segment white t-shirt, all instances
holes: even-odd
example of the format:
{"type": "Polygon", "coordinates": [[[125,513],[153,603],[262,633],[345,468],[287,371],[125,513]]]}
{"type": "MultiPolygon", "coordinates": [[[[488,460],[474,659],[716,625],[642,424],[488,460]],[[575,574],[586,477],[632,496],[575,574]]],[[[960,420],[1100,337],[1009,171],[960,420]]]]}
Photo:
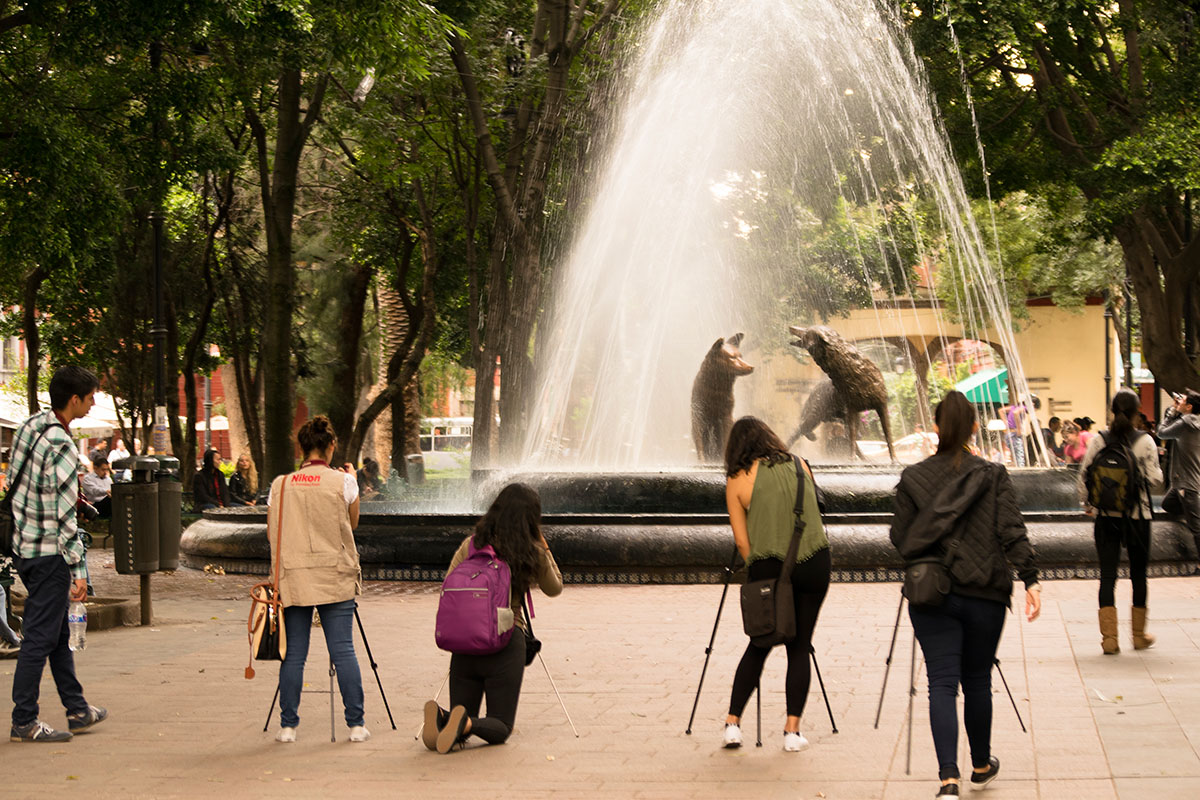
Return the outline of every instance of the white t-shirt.
{"type": "MultiPolygon", "coordinates": [[[[343,491],[345,502],[348,508],[359,496],[359,489],[356,476],[352,474],[343,472],[343,478],[344,482],[343,491]]],[[[273,503],[273,481],[268,496],[268,507],[273,503]]]]}

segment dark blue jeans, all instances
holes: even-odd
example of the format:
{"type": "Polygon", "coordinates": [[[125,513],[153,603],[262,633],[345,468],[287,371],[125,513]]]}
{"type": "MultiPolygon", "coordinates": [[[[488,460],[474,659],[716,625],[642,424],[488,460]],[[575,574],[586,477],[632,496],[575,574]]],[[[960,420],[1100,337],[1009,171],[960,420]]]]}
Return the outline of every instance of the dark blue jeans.
{"type": "Polygon", "coordinates": [[[62,703],[68,714],[87,713],[88,707],[81,685],[76,678],[72,652],[69,648],[69,628],[67,622],[71,576],[65,561],[60,554],[29,559],[15,559],[20,577],[28,592],[23,619],[23,641],[14,673],[12,688],[13,709],[12,720],[14,726],[26,725],[36,720],[39,714],[39,690],[44,667],[48,661],[62,703]]]}
{"type": "Polygon", "coordinates": [[[939,777],[943,780],[960,777],[957,761],[958,726],[956,700],[960,683],[964,694],[964,722],[970,746],[972,765],[980,768],[989,764],[992,714],[991,675],[995,654],[1004,623],[1005,607],[1003,603],[950,593],[941,607],[931,609],[910,607],[910,618],[925,658],[929,687],[930,724],[939,766],[939,777]]]}
{"type": "MultiPolygon", "coordinates": [[[[328,650],[335,667],[340,691],[343,700],[346,725],[351,727],[364,725],[364,697],[359,666],[353,644],[353,626],[356,600],[351,600],[315,606],[320,618],[328,650]]],[[[279,673],[280,721],[282,727],[296,727],[299,723],[298,709],[300,701],[305,663],[309,647],[313,610],[313,606],[292,606],[284,608],[284,615],[287,651],[279,673]]]]}

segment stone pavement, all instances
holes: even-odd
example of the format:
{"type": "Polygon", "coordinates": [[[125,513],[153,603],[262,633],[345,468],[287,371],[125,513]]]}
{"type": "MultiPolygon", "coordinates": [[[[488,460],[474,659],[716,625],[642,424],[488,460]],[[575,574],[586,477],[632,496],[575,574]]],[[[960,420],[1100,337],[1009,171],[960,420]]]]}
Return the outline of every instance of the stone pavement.
{"type": "MultiPolygon", "coordinates": [[[[911,774],[906,774],[905,726],[911,629],[903,617],[879,730],[872,728],[899,594],[896,584],[834,584],[824,608],[814,643],[840,733],[832,734],[816,681],[801,725],[813,745],[799,755],[781,752],[784,657],[779,651],[768,662],[763,681],[763,748],[754,747],[754,700],[743,722],[748,746],[731,752],[718,746],[733,672],[744,644],[734,590],[726,603],[691,737],[684,735],[721,591],[721,586],[569,586],[559,599],[534,598],[544,658],[580,735],[575,738],[539,662],[527,670],[516,732],[505,746],[476,746],[444,756],[429,752],[416,740],[421,708],[445,677],[449,657],[434,647],[435,584],[369,584],[360,611],[398,729],[392,732],[372,672],[360,646],[371,741],[348,744],[338,701],[335,744],[330,738],[328,680],[322,638],[314,635],[297,744],[276,744],[277,712],[263,733],[277,667],[259,663],[257,679],[244,680],[246,591],[253,578],[184,572],[154,578],[156,625],[94,633],[76,663],[90,701],[110,709],[110,721],[64,745],[0,744],[4,798],[80,795],[97,798],[168,797],[362,797],[751,798],[933,798],[937,784],[922,673],[918,675],[911,774]]],[[[1048,582],[1042,619],[1032,624],[1010,614],[998,656],[1029,733],[1022,733],[1000,681],[996,679],[993,748],[1003,763],[1001,775],[983,797],[1002,798],[1200,798],[1200,577],[1151,580],[1151,628],[1160,638],[1155,649],[1134,653],[1128,639],[1128,582],[1118,584],[1123,652],[1115,658],[1099,654],[1094,581],[1048,582]]],[[[110,553],[92,553],[94,577],[101,595],[136,596],[136,579],[116,576],[103,566],[110,553]]],[[[48,673],[43,685],[43,720],[65,725],[48,673]]],[[[10,680],[14,661],[0,661],[0,680],[10,680]]],[[[964,734],[959,764],[968,764],[964,734]]]]}

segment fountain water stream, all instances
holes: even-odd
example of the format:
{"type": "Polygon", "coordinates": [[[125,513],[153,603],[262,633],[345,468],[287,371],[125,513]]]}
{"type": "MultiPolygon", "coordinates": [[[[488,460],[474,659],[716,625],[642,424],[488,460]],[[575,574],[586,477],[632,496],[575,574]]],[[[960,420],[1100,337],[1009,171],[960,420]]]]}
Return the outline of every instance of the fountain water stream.
{"type": "MultiPolygon", "coordinates": [[[[746,330],[746,345],[760,357],[788,357],[786,324],[822,318],[837,329],[840,315],[856,309],[874,315],[879,338],[904,331],[920,297],[948,300],[958,319],[940,315],[942,340],[981,339],[997,344],[1019,396],[1027,394],[1006,303],[909,43],[873,0],[666,0],[638,40],[608,135],[609,143],[575,240],[561,269],[547,330],[539,344],[541,377],[523,460],[526,467],[621,470],[687,466],[696,462],[689,433],[689,390],[701,358],[715,338],[746,330]]],[[[740,381],[737,413],[761,413],[767,378],[740,381]]],[[[797,419],[770,419],[780,431],[794,427],[797,419]]]]}

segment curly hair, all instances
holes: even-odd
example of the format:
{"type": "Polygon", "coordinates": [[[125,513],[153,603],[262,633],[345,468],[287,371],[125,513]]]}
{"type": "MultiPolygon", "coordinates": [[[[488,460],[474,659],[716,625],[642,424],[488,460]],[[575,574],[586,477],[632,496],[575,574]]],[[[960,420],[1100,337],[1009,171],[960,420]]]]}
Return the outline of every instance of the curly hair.
{"type": "Polygon", "coordinates": [[[792,456],[787,447],[774,431],[762,421],[752,416],[745,416],[736,421],[731,429],[726,445],[724,461],[727,476],[732,477],[745,470],[749,470],[756,461],[765,460],[768,466],[792,460],[792,456]]]}

